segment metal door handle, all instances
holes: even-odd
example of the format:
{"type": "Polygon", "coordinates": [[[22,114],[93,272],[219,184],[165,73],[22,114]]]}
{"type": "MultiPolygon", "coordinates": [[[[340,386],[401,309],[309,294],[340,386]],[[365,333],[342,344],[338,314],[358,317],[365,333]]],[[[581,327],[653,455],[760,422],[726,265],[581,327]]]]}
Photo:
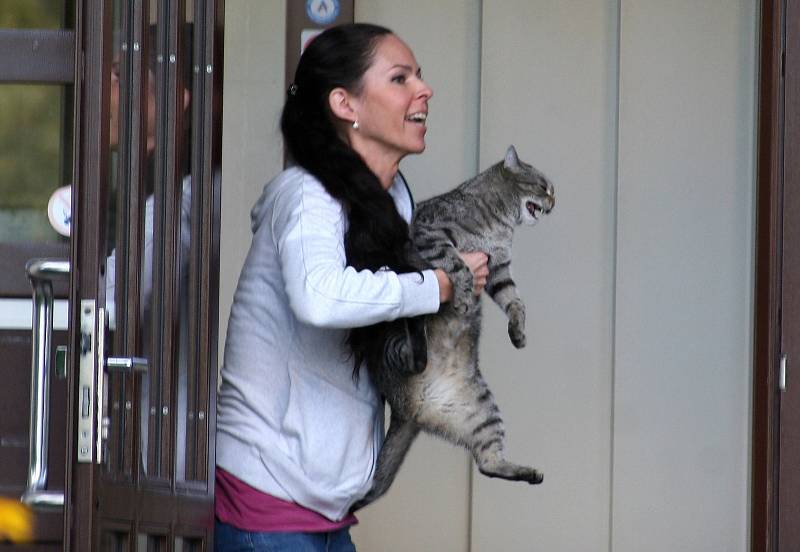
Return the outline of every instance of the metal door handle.
{"type": "Polygon", "coordinates": [[[106,371],[110,371],[128,373],[143,373],[148,371],[148,361],[146,358],[134,357],[110,357],[105,360],[106,371]]]}
{"type": "Polygon", "coordinates": [[[50,361],[53,319],[53,295],[52,280],[63,279],[69,275],[70,268],[69,261],[62,259],[31,259],[25,266],[33,291],[31,403],[29,446],[29,467],[27,487],[21,498],[22,502],[34,508],[42,509],[63,508],[64,494],[60,491],[47,491],[47,466],[48,462],[50,361]]]}

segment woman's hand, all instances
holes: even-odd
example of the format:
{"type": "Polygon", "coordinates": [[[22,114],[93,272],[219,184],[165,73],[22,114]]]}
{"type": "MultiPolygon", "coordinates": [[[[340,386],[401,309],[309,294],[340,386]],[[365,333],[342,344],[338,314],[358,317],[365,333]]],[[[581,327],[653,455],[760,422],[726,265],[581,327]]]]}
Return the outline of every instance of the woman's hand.
{"type": "MultiPolygon", "coordinates": [[[[473,290],[475,295],[479,296],[482,292],[486,284],[489,273],[488,264],[489,258],[487,254],[480,251],[474,252],[459,252],[459,255],[470,271],[473,276],[473,290]]],[[[435,272],[439,284],[440,294],[440,302],[444,303],[453,299],[453,288],[452,283],[446,273],[441,269],[436,269],[435,272]]]]}
{"type": "Polygon", "coordinates": [[[481,294],[487,282],[489,273],[488,264],[489,258],[487,254],[481,251],[473,252],[459,252],[459,255],[470,270],[473,276],[473,289],[476,296],[481,294]]]}

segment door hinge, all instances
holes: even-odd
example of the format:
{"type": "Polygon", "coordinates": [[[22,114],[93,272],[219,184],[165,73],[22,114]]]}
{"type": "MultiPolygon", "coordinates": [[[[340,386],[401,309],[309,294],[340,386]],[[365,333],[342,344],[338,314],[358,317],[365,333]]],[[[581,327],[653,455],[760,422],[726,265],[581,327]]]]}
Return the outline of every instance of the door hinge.
{"type": "Polygon", "coordinates": [[[786,378],[787,358],[787,354],[782,354],[780,359],[779,368],[779,375],[778,382],[779,390],[783,392],[786,390],[786,378]]]}

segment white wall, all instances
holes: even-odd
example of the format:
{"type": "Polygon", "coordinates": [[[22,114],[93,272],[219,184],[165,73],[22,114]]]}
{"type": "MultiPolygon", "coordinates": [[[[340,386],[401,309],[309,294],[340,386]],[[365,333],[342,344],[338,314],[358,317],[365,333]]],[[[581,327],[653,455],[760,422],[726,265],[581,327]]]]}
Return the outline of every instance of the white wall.
{"type": "Polygon", "coordinates": [[[614,417],[614,550],[745,550],[748,536],[749,417],[752,328],[754,148],[756,9],[751,1],[679,1],[639,0],[622,2],[621,25],[619,175],[614,417]]]}
{"type": "MultiPolygon", "coordinates": [[[[425,79],[435,92],[431,101],[425,154],[407,158],[400,166],[418,200],[443,192],[477,172],[479,75],[474,69],[480,61],[480,1],[444,0],[424,2],[418,0],[401,2],[356,2],[355,20],[387,25],[412,47],[425,79]],[[430,33],[431,25],[419,22],[435,22],[436,34],[430,33]]],[[[362,550],[467,550],[469,546],[470,498],[470,459],[467,452],[423,434],[415,443],[390,493],[383,499],[360,514],[361,524],[353,530],[353,540],[362,550]]]]}
{"type": "Polygon", "coordinates": [[[226,3],[224,45],[223,122],[223,149],[222,153],[223,175],[221,199],[220,274],[220,325],[219,360],[221,364],[227,328],[227,322],[239,274],[251,241],[250,210],[269,179],[283,168],[283,149],[279,126],[279,117],[285,92],[284,73],[285,45],[285,0],[236,0],[226,3]]]}
{"type": "MultiPolygon", "coordinates": [[[[506,419],[510,457],[543,469],[546,482],[538,487],[486,479],[475,472],[465,452],[426,437],[419,438],[389,495],[366,510],[353,534],[359,550],[532,550],[637,552],[641,550],[747,550],[754,173],[756,0],[660,1],[654,0],[356,1],[356,20],[387,24],[411,45],[433,91],[426,154],[405,160],[402,167],[419,199],[444,190],[498,160],[509,143],[554,180],[558,204],[551,216],[534,229],[521,229],[516,240],[514,273],[528,306],[529,347],[518,352],[509,344],[502,315],[487,301],[481,363],[506,419]]],[[[224,331],[235,282],[250,239],[249,212],[265,181],[280,169],[282,152],[276,123],[285,92],[283,80],[285,2],[238,0],[226,4],[221,327],[224,331]]]]}
{"type": "Polygon", "coordinates": [[[481,358],[486,376],[506,417],[510,458],[533,463],[544,471],[544,484],[535,488],[474,476],[473,550],[533,550],[585,551],[606,549],[609,537],[614,231],[617,20],[614,0],[552,0],[532,2],[522,0],[511,2],[484,2],[481,113],[481,166],[499,159],[508,143],[516,144],[519,154],[549,175],[556,189],[556,207],[548,218],[531,230],[522,228],[515,237],[513,273],[528,307],[528,347],[517,353],[508,341],[505,321],[497,310],[489,307],[481,358]]]}

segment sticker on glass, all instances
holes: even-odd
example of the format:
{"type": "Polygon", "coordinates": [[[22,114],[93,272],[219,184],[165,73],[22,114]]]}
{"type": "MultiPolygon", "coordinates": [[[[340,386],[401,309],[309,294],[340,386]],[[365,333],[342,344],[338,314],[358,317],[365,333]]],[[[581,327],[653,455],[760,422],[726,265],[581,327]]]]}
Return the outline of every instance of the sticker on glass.
{"type": "Polygon", "coordinates": [[[71,224],[71,186],[65,186],[56,189],[49,199],[47,212],[50,223],[57,233],[63,236],[70,236],[71,224]]]}

